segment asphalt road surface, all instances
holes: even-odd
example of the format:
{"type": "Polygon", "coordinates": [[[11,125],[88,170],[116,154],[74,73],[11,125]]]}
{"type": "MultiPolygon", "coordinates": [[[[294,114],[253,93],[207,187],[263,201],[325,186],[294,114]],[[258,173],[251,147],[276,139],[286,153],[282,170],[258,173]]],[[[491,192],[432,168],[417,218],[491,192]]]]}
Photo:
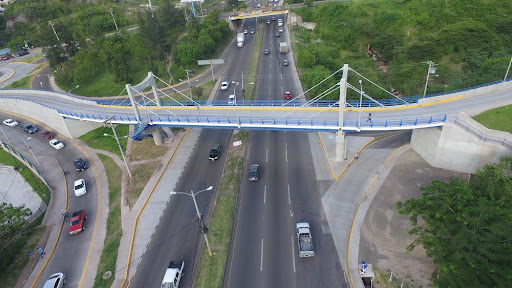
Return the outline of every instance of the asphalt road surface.
{"type": "MultiPolygon", "coordinates": [[[[243,175],[243,182],[230,253],[223,287],[338,287],[344,285],[343,274],[332,238],[324,219],[320,198],[327,183],[317,183],[307,134],[299,132],[253,131],[250,133],[249,150],[246,166],[255,163],[260,165],[261,170],[260,181],[252,183],[247,180],[247,175],[243,175]],[[311,224],[316,249],[316,257],[301,260],[298,253],[295,224],[304,220],[311,224]]],[[[256,99],[283,99],[285,91],[291,91],[293,97],[300,91],[293,86],[292,73],[296,73],[293,67],[280,65],[287,55],[279,53],[279,43],[286,40],[284,32],[279,38],[274,35],[278,30],[277,20],[267,24],[264,17],[265,33],[261,50],[269,49],[270,53],[266,55],[260,50],[261,58],[256,89],[256,99]]]]}

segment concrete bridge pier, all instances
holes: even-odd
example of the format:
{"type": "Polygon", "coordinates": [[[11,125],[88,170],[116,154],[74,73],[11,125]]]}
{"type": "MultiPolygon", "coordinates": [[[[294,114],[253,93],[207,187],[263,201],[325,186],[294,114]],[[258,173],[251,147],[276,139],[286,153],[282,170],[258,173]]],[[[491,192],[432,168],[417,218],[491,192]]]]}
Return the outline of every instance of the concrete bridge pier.
{"type": "Polygon", "coordinates": [[[160,127],[150,127],[151,131],[150,131],[153,136],[153,139],[156,146],[162,146],[164,142],[163,139],[162,132],[160,127]]]}
{"type": "Polygon", "coordinates": [[[342,161],[347,159],[346,152],[346,133],[343,131],[344,115],[343,116],[345,106],[346,98],[346,93],[348,70],[348,64],[344,64],[342,77],[340,81],[340,87],[339,110],[339,117],[338,121],[339,125],[339,130],[336,137],[336,161],[342,161]]]}

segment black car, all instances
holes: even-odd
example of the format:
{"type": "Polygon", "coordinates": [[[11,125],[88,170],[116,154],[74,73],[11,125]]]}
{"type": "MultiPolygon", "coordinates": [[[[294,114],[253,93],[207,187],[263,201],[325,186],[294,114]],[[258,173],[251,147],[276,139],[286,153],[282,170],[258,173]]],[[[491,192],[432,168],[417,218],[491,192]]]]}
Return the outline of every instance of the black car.
{"type": "Polygon", "coordinates": [[[220,145],[218,144],[214,144],[211,149],[210,152],[209,156],[209,160],[213,161],[217,160],[220,155],[221,149],[220,145]]]}
{"type": "Polygon", "coordinates": [[[22,131],[26,132],[30,134],[33,134],[38,131],[38,128],[30,124],[24,124],[20,127],[22,127],[22,131]]]}
{"type": "Polygon", "coordinates": [[[278,37],[280,37],[281,33],[280,32],[276,32],[275,36],[278,37]]]}
{"type": "Polygon", "coordinates": [[[249,170],[249,181],[258,181],[259,177],[259,165],[257,164],[251,164],[249,170]]]}
{"type": "Polygon", "coordinates": [[[20,51],[16,54],[18,54],[18,57],[26,55],[30,54],[29,53],[29,52],[25,50],[21,50],[23,51],[20,51]]]}
{"type": "Polygon", "coordinates": [[[284,66],[288,66],[289,62],[286,58],[285,60],[284,58],[283,63],[284,66]]]}
{"type": "Polygon", "coordinates": [[[81,158],[77,158],[79,159],[74,160],[74,164],[76,168],[77,171],[83,171],[87,169],[88,168],[86,162],[81,158]]]}

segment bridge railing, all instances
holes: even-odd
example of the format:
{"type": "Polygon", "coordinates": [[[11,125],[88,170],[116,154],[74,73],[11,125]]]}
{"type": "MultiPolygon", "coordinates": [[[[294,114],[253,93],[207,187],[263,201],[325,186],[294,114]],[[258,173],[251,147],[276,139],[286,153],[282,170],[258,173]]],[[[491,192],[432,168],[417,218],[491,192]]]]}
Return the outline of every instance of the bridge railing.
{"type": "Polygon", "coordinates": [[[512,151],[512,142],[504,137],[498,137],[487,134],[475,127],[459,118],[455,116],[448,116],[446,121],[449,121],[464,129],[469,133],[477,137],[484,142],[492,143],[503,146],[508,149],[512,151]]]}

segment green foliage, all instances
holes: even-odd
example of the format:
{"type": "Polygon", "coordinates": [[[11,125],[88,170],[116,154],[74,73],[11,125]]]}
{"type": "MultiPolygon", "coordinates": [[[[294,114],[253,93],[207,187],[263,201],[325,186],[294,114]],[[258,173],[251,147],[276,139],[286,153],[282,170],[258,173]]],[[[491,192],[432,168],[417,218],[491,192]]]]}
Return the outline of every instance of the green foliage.
{"type": "Polygon", "coordinates": [[[508,156],[502,158],[498,164],[487,165],[473,176],[470,184],[463,180],[454,178],[448,183],[437,181],[433,181],[431,186],[421,187],[422,194],[419,199],[410,199],[403,203],[399,202],[395,205],[400,215],[409,215],[413,227],[408,233],[418,235],[417,240],[410,245],[408,250],[412,250],[416,245],[422,245],[428,256],[433,257],[435,262],[440,267],[433,276],[435,285],[439,287],[512,287],[512,268],[510,255],[512,251],[512,224],[512,180],[510,176],[512,169],[512,157],[508,156]]]}
{"type": "Polygon", "coordinates": [[[23,205],[16,207],[10,203],[2,202],[0,205],[0,234],[7,234],[12,236],[19,232],[28,222],[27,222],[26,218],[32,214],[31,210],[23,205]]]}
{"type": "Polygon", "coordinates": [[[512,119],[512,105],[495,108],[484,112],[473,117],[473,119],[477,121],[486,127],[490,129],[498,130],[507,132],[512,134],[512,122],[509,120],[512,119]]]}

